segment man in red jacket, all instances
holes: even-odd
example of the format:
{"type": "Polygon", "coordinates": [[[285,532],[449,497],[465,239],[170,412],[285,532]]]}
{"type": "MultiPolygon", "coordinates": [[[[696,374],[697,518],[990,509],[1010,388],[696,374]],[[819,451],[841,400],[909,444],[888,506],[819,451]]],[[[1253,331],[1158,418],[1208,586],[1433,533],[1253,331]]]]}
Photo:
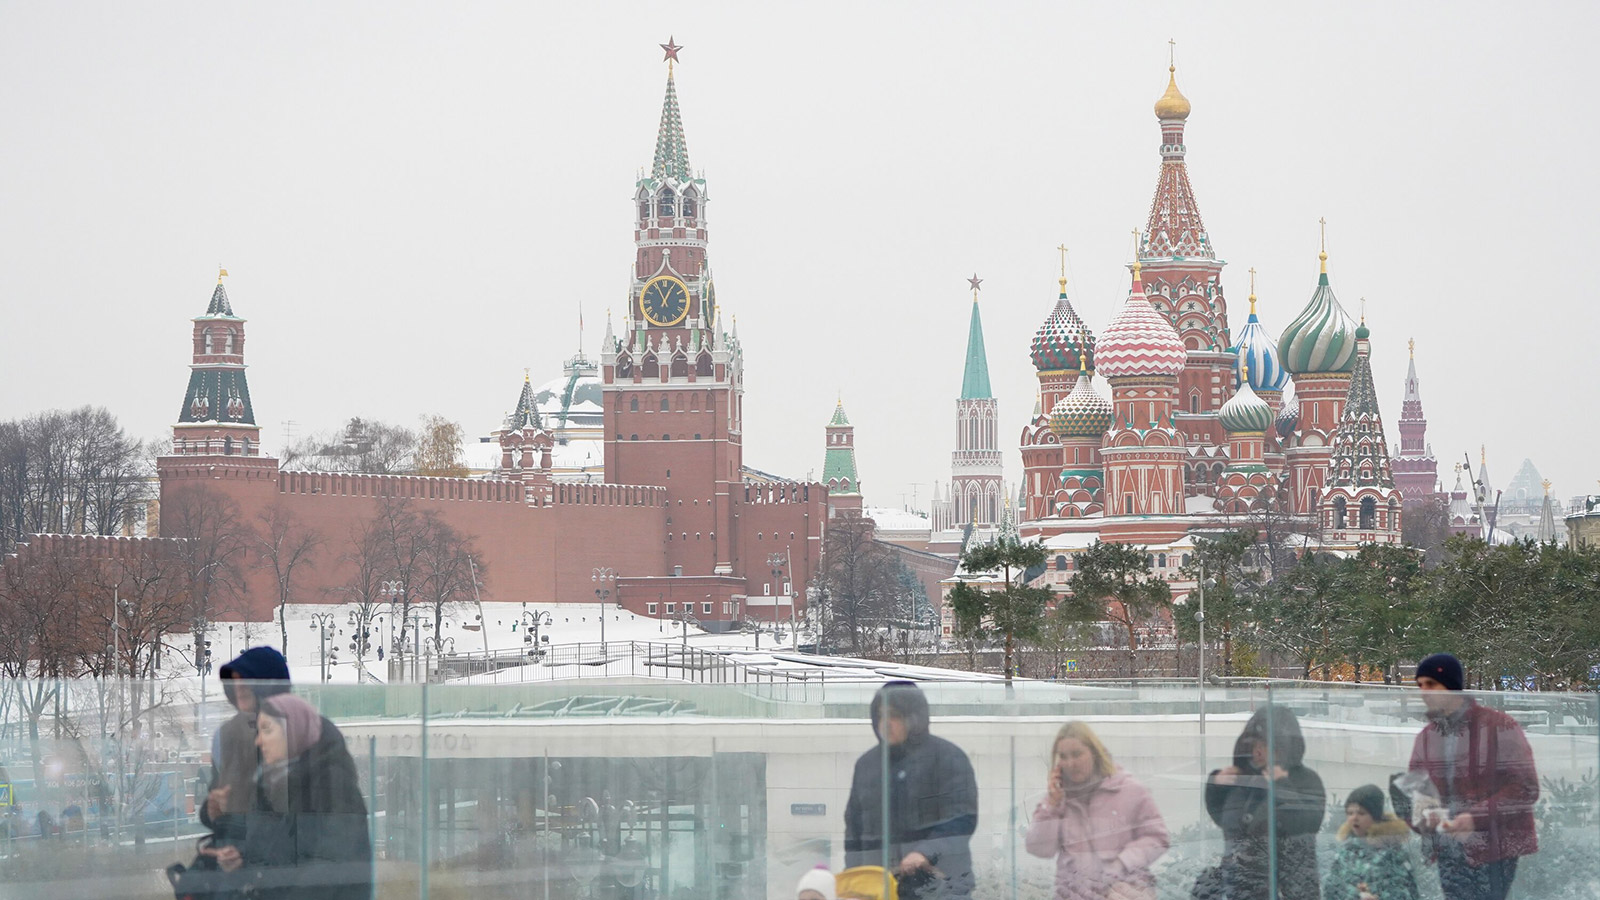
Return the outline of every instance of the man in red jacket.
{"type": "Polygon", "coordinates": [[[1426,775],[1438,797],[1437,808],[1417,808],[1413,825],[1431,845],[1438,867],[1442,891],[1446,900],[1505,900],[1520,857],[1537,852],[1533,807],[1540,791],[1532,751],[1520,726],[1507,714],[1484,706],[1462,693],[1465,678],[1462,663],[1450,654],[1434,654],[1418,664],[1416,680],[1426,706],[1428,722],[1415,741],[1408,769],[1426,775]]]}

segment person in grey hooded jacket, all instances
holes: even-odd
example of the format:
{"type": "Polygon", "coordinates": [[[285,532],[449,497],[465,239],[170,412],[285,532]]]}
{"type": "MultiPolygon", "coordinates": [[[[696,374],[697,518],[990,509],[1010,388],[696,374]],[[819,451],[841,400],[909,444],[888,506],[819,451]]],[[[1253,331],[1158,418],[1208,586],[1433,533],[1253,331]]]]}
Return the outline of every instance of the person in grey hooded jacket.
{"type": "Polygon", "coordinates": [[[901,900],[965,900],[973,894],[974,878],[969,842],[977,823],[977,786],[969,757],[955,743],[929,734],[929,706],[926,697],[912,682],[890,682],[877,692],[871,704],[872,725],[880,743],[857,759],[845,812],[845,861],[847,866],[883,865],[887,850],[887,866],[897,874],[901,900]],[[885,753],[889,771],[887,821],[883,815],[885,753]]]}

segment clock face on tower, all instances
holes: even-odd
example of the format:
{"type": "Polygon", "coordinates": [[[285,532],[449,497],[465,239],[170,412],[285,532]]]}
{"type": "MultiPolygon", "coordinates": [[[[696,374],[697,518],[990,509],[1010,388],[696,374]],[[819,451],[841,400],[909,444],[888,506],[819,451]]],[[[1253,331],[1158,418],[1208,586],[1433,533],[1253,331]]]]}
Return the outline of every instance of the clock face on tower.
{"type": "Polygon", "coordinates": [[[641,315],[651,324],[663,327],[676,325],[685,318],[688,308],[689,294],[685,283],[669,274],[652,278],[642,289],[639,299],[641,315]]]}

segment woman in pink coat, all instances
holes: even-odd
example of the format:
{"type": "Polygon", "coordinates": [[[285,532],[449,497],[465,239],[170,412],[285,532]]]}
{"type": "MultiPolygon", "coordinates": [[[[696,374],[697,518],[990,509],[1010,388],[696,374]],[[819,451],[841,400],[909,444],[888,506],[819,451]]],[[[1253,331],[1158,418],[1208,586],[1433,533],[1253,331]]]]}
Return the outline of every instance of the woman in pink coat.
{"type": "Polygon", "coordinates": [[[1156,895],[1154,877],[1149,868],[1170,846],[1167,828],[1147,789],[1118,768],[1091,728],[1081,722],[1069,722],[1059,730],[1053,746],[1047,797],[1035,811],[1025,842],[1027,851],[1036,857],[1057,859],[1055,900],[1152,900],[1156,895]]]}

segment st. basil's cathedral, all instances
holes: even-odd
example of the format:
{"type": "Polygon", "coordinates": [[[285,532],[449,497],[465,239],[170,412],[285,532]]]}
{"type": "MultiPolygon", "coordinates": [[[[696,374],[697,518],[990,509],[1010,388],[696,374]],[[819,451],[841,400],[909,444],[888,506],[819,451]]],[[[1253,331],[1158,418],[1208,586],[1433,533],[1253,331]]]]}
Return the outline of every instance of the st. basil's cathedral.
{"type": "MultiPolygon", "coordinates": [[[[971,501],[974,455],[958,449],[950,486],[935,502],[930,549],[944,552],[1012,529],[1023,540],[1041,539],[1053,554],[1049,581],[1064,582],[1072,570],[1072,555],[1101,539],[1145,546],[1158,572],[1176,581],[1195,537],[1277,520],[1306,547],[1348,552],[1365,543],[1399,544],[1405,511],[1438,495],[1437,463],[1428,447],[1413,353],[1406,381],[1399,456],[1390,458],[1371,369],[1372,336],[1365,320],[1354,321],[1333,292],[1325,249],[1306,305],[1275,335],[1262,318],[1253,275],[1244,326],[1231,328],[1219,257],[1204,223],[1186,164],[1185,126],[1192,109],[1169,66],[1169,83],[1153,108],[1160,127],[1160,168],[1145,227],[1138,233],[1127,298],[1098,337],[1081,318],[1069,298],[1063,271],[1056,300],[1027,348],[1039,380],[1038,406],[1019,437],[1023,480],[999,511],[971,501]]],[[[987,357],[975,303],[957,418],[958,443],[969,442],[975,414],[994,415],[986,371],[973,372],[987,357]]],[[[997,486],[1003,479],[997,461],[984,475],[997,486]]]]}

